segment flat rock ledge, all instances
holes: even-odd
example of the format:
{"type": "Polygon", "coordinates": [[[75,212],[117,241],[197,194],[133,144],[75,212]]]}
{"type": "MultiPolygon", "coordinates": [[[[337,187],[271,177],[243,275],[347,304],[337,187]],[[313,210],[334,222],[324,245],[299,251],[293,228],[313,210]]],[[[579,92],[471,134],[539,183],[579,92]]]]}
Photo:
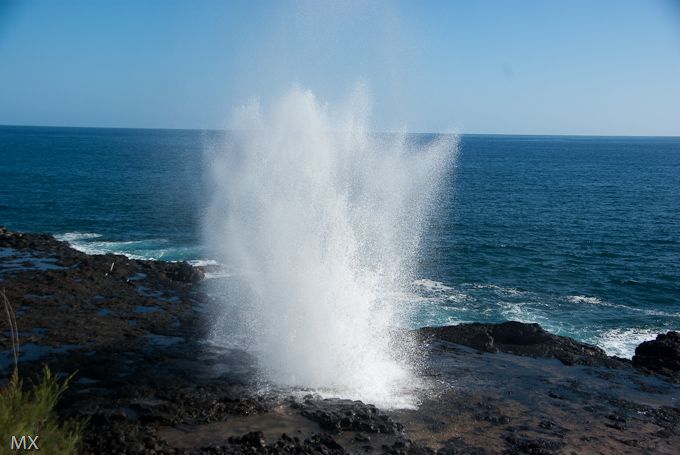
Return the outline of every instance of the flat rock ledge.
{"type": "Polygon", "coordinates": [[[601,348],[574,340],[570,338],[551,334],[538,324],[511,321],[500,323],[472,323],[441,327],[427,327],[419,330],[425,338],[432,337],[473,348],[485,352],[492,353],[501,352],[524,356],[551,358],[556,358],[566,365],[581,365],[618,367],[628,363],[627,360],[608,356],[601,348]]]}

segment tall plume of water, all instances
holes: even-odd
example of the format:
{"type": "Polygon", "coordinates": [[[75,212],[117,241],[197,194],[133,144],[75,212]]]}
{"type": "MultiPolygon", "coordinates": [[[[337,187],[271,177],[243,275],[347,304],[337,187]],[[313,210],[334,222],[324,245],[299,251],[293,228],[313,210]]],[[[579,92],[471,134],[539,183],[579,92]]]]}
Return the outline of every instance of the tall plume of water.
{"type": "Polygon", "coordinates": [[[448,136],[418,147],[404,135],[370,135],[367,128],[368,106],[366,94],[358,89],[346,108],[334,111],[319,103],[311,92],[295,88],[272,108],[263,112],[256,103],[237,112],[228,139],[211,150],[211,169],[215,193],[205,226],[207,243],[216,256],[239,274],[221,289],[225,309],[215,328],[215,341],[228,343],[240,338],[253,351],[267,380],[277,385],[316,389],[320,393],[366,401],[387,407],[413,406],[413,397],[407,391],[414,382],[415,359],[404,331],[397,330],[408,316],[397,298],[413,278],[422,231],[437,195],[438,185],[453,159],[456,148],[456,137],[448,136]]]}

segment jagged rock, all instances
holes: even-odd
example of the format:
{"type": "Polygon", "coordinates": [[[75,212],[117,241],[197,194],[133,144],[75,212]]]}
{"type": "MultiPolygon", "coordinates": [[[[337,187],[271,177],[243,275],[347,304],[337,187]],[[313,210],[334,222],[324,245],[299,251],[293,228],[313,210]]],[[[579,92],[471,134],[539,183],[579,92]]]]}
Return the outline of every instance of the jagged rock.
{"type": "Polygon", "coordinates": [[[624,360],[611,358],[600,348],[565,337],[554,335],[546,331],[538,324],[533,324],[511,321],[499,324],[481,323],[464,324],[442,327],[429,327],[419,330],[423,335],[466,346],[485,352],[503,352],[518,355],[537,357],[555,358],[567,365],[601,365],[615,367],[624,364],[624,360]]]}
{"type": "Polygon", "coordinates": [[[322,400],[308,399],[301,405],[302,409],[301,414],[306,417],[319,423],[325,430],[338,433],[344,431],[356,431],[370,433],[378,433],[395,435],[401,433],[403,427],[398,423],[394,422],[391,418],[377,409],[374,405],[366,404],[362,402],[342,399],[326,399],[322,400]]]}
{"type": "Polygon", "coordinates": [[[646,341],[642,343],[636,348],[633,363],[636,367],[643,368],[647,370],[665,375],[680,381],[680,333],[675,331],[671,331],[665,334],[659,334],[655,340],[646,341]]]}

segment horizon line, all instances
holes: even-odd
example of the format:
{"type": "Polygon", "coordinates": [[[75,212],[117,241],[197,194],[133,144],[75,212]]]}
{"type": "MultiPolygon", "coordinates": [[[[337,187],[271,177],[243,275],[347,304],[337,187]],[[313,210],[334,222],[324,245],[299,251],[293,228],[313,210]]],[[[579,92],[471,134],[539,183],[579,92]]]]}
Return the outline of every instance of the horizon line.
{"type": "MultiPolygon", "coordinates": [[[[539,136],[562,137],[588,137],[611,138],[615,137],[630,138],[680,138],[680,134],[595,134],[573,133],[500,133],[478,132],[408,132],[404,134],[431,135],[486,136],[539,136]]],[[[0,128],[44,128],[67,129],[98,129],[121,130],[175,131],[192,131],[215,132],[227,132],[232,130],[225,128],[183,128],[161,127],[130,127],[108,126],[81,126],[47,125],[9,124],[0,124],[0,128]]],[[[403,132],[397,131],[373,131],[374,134],[400,134],[403,132]]]]}

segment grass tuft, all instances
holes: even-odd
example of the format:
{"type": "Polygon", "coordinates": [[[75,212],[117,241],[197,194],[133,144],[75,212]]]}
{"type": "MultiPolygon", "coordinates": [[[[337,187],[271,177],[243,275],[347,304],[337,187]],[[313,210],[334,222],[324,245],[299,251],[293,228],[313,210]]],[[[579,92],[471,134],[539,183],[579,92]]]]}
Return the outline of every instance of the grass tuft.
{"type": "Polygon", "coordinates": [[[55,411],[58,400],[67,388],[71,377],[62,382],[52,375],[48,367],[44,367],[42,378],[28,391],[24,390],[23,384],[16,369],[9,383],[0,390],[0,455],[17,453],[10,448],[12,435],[19,439],[25,435],[38,436],[37,443],[42,454],[75,454],[86,422],[73,419],[61,423],[55,411]]]}

